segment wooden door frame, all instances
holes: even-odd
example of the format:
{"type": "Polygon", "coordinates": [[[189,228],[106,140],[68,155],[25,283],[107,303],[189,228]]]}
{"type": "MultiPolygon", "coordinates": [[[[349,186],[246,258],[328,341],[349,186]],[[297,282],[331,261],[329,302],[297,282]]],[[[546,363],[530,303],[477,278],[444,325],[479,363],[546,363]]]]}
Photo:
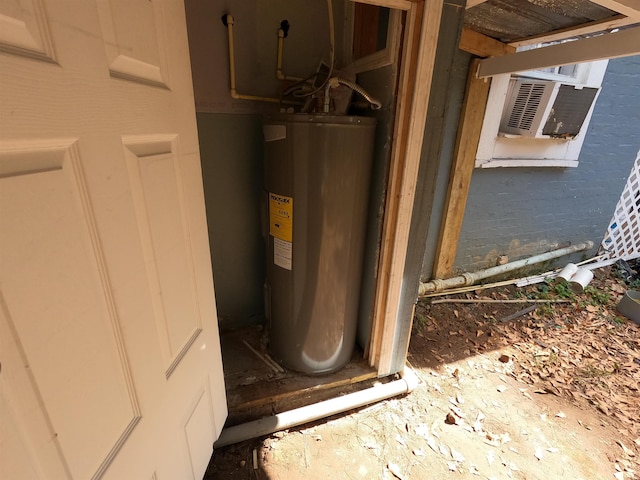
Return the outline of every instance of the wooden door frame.
{"type": "Polygon", "coordinates": [[[368,360],[381,376],[397,373],[393,369],[393,354],[396,341],[397,325],[404,320],[398,317],[404,282],[404,273],[421,153],[442,11],[444,2],[440,0],[352,0],[406,11],[405,28],[400,69],[391,160],[382,230],[381,249],[378,273],[375,287],[371,337],[368,352],[368,360]]]}

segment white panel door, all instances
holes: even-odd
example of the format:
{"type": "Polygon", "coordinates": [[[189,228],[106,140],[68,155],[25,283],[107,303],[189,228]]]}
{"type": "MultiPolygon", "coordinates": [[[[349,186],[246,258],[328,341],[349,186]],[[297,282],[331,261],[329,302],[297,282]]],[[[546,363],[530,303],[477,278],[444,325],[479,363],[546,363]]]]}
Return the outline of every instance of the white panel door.
{"type": "Polygon", "coordinates": [[[204,204],[183,3],[179,0],[0,0],[0,479],[201,479],[227,414],[204,204]]]}

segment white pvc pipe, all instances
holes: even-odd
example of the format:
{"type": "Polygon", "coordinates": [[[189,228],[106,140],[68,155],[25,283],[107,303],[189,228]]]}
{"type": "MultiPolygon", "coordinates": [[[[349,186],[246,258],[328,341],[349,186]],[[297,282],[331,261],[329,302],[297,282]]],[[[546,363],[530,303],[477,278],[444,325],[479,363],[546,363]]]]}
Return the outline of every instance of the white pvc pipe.
{"type": "Polygon", "coordinates": [[[278,414],[250,422],[223,429],[219,439],[214,443],[214,448],[219,448],[294,427],[317,420],[410,392],[418,385],[418,379],[414,372],[406,366],[402,378],[385,384],[379,384],[363,390],[278,414]]]}
{"type": "Polygon", "coordinates": [[[480,280],[549,260],[581,251],[593,248],[593,242],[587,241],[573,245],[502,265],[471,273],[463,273],[462,275],[444,280],[437,279],[419,285],[419,296],[432,292],[445,290],[459,287],[472,285],[480,280]]]}

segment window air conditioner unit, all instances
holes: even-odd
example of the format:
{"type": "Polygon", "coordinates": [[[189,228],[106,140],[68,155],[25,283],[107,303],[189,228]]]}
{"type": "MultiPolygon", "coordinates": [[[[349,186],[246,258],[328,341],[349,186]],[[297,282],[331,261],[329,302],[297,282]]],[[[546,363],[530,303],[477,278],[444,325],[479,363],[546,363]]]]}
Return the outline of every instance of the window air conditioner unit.
{"type": "Polygon", "coordinates": [[[511,79],[500,125],[500,133],[537,138],[573,138],[578,135],[590,109],[598,94],[600,88],[583,87],[551,81],[518,78],[511,79]]]}

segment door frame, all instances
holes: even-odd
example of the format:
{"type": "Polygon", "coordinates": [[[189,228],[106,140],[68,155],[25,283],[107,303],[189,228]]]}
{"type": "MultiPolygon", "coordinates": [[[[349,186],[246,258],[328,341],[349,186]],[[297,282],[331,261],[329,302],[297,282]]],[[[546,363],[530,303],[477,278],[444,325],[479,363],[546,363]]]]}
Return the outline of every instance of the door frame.
{"type": "Polygon", "coordinates": [[[394,374],[394,354],[402,346],[405,358],[409,338],[399,338],[396,333],[401,322],[413,322],[413,317],[406,319],[399,317],[401,302],[405,282],[419,279],[404,279],[404,271],[424,134],[442,11],[444,2],[440,0],[351,0],[356,2],[403,10],[406,14],[404,35],[400,69],[390,167],[382,229],[381,250],[375,287],[371,337],[367,352],[369,364],[377,369],[379,377],[394,374]]]}

